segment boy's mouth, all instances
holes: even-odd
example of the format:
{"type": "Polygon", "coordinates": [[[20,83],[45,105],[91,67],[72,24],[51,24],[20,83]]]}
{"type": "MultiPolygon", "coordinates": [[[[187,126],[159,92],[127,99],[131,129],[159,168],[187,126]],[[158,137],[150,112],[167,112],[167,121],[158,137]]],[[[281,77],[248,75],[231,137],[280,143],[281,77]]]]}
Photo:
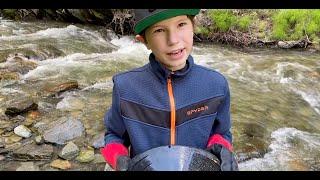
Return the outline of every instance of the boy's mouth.
{"type": "Polygon", "coordinates": [[[181,56],[184,50],[184,48],[176,50],[169,52],[171,53],[166,53],[170,56],[173,57],[177,57],[181,56]]]}

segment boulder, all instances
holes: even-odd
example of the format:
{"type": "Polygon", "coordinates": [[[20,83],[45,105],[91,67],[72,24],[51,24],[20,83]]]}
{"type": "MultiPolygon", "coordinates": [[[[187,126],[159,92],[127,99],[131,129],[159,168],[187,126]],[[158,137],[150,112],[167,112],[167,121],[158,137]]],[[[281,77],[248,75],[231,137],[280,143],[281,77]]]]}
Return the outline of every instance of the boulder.
{"type": "Polygon", "coordinates": [[[29,138],[32,134],[31,130],[24,126],[24,125],[20,125],[14,128],[14,133],[19,136],[26,138],[29,138]]]}
{"type": "Polygon", "coordinates": [[[93,141],[92,146],[97,149],[104,147],[105,143],[104,141],[105,133],[103,133],[105,132],[101,133],[94,137],[93,141]]]}
{"type": "Polygon", "coordinates": [[[74,138],[82,136],[84,129],[83,125],[81,122],[81,121],[73,119],[70,118],[65,121],[61,121],[56,124],[51,128],[50,128],[44,132],[43,136],[45,141],[47,142],[54,143],[62,145],[67,141],[74,139],[74,138]]]}
{"type": "Polygon", "coordinates": [[[93,149],[89,149],[87,150],[81,150],[80,154],[79,155],[76,159],[78,161],[82,163],[87,163],[93,161],[95,158],[94,154],[94,150],[93,149]]]}
{"type": "Polygon", "coordinates": [[[48,160],[50,160],[53,156],[53,147],[50,145],[45,144],[43,145],[36,145],[32,143],[30,143],[23,146],[16,150],[14,150],[12,155],[14,160],[29,161],[48,160]]]}
{"type": "Polygon", "coordinates": [[[57,159],[55,160],[50,163],[50,165],[51,167],[60,169],[64,170],[69,169],[71,168],[71,164],[70,162],[66,160],[57,159]]]}
{"type": "Polygon", "coordinates": [[[59,154],[59,158],[60,157],[67,160],[71,160],[78,156],[79,152],[79,148],[74,143],[70,141],[62,150],[59,154]]]}
{"type": "Polygon", "coordinates": [[[45,86],[44,89],[44,90],[48,96],[54,96],[58,94],[63,92],[68,91],[75,89],[78,89],[79,86],[77,81],[68,81],[70,82],[66,82],[57,84],[50,84],[45,86]]]}
{"type": "Polygon", "coordinates": [[[25,113],[32,110],[36,110],[38,109],[38,105],[31,100],[27,100],[29,99],[25,100],[24,100],[16,102],[12,104],[6,109],[5,114],[9,116],[14,116],[25,113]]]}

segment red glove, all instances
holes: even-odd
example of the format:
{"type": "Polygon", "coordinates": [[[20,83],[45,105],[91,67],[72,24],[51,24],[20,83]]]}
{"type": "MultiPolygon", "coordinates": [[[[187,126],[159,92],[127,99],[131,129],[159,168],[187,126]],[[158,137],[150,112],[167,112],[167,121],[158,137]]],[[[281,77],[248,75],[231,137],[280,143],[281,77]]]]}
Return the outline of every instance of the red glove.
{"type": "Polygon", "coordinates": [[[128,150],[123,144],[119,143],[109,143],[111,144],[107,144],[104,148],[99,149],[102,155],[108,164],[110,164],[112,168],[116,170],[123,169],[123,168],[119,167],[123,165],[121,165],[117,164],[120,162],[123,163],[124,161],[120,159],[129,159],[128,154],[128,150]],[[125,157],[127,158],[122,158],[125,157]]]}
{"type": "Polygon", "coordinates": [[[215,144],[219,144],[223,146],[230,151],[232,151],[233,148],[229,141],[228,141],[219,134],[215,134],[213,135],[209,138],[209,140],[207,145],[207,149],[208,148],[215,144]]]}
{"type": "Polygon", "coordinates": [[[238,171],[238,164],[233,152],[232,151],[232,146],[229,141],[228,141],[218,134],[214,134],[214,135],[210,137],[207,146],[207,150],[208,150],[217,157],[220,161],[220,167],[222,171],[238,171]]]}

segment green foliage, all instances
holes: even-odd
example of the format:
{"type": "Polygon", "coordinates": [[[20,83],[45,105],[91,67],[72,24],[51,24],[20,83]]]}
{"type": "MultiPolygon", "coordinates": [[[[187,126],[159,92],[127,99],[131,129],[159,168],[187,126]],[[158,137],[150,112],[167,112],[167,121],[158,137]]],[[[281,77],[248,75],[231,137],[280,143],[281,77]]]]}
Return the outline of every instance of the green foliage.
{"type": "Polygon", "coordinates": [[[235,15],[232,10],[209,10],[208,13],[210,19],[212,20],[213,24],[210,28],[211,29],[215,31],[227,32],[228,31],[232,29],[238,30],[241,31],[248,31],[250,25],[252,21],[252,19],[250,15],[238,16],[240,15],[235,15]]]}
{"type": "Polygon", "coordinates": [[[248,9],[244,10],[232,9],[211,9],[207,11],[207,16],[210,20],[210,23],[202,24],[202,27],[196,28],[195,32],[205,36],[209,36],[216,32],[240,31],[245,33],[250,30],[250,33],[258,38],[272,40],[300,40],[307,36],[313,42],[320,43],[320,9],[287,9],[253,10],[248,9]]]}
{"type": "Polygon", "coordinates": [[[225,32],[231,29],[231,27],[235,25],[236,23],[236,16],[233,15],[231,10],[209,10],[208,14],[209,16],[212,20],[214,24],[213,29],[220,31],[225,32]]]}
{"type": "Polygon", "coordinates": [[[244,31],[248,31],[249,27],[250,23],[251,25],[251,21],[252,21],[250,16],[244,16],[240,18],[237,23],[239,28],[240,28],[240,30],[244,31]]]}
{"type": "Polygon", "coordinates": [[[276,13],[273,17],[273,29],[272,34],[275,39],[282,40],[298,40],[306,36],[307,35],[311,37],[316,37],[313,35],[315,35],[320,32],[320,10],[304,10],[299,9],[295,10],[281,10],[276,13]]]}
{"type": "Polygon", "coordinates": [[[2,9],[1,12],[4,17],[9,17],[7,18],[15,19],[16,14],[17,10],[15,9],[2,9]]]}
{"type": "Polygon", "coordinates": [[[195,33],[200,34],[206,36],[208,36],[210,32],[211,31],[207,28],[202,26],[198,26],[197,28],[196,26],[195,33]]]}

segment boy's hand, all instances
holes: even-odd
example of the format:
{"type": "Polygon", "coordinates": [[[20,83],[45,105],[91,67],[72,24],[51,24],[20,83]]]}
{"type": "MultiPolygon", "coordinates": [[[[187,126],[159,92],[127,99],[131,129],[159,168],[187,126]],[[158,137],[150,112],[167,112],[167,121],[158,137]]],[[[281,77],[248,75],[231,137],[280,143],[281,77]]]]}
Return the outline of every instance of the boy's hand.
{"type": "Polygon", "coordinates": [[[218,134],[215,134],[209,138],[209,141],[207,146],[207,150],[216,156],[220,161],[221,171],[238,171],[238,164],[233,152],[232,151],[232,146],[229,141],[228,141],[218,134]]]}
{"type": "Polygon", "coordinates": [[[118,171],[127,171],[129,166],[130,161],[131,159],[127,156],[118,156],[116,165],[115,170],[118,171]]]}
{"type": "Polygon", "coordinates": [[[130,160],[128,153],[128,150],[123,144],[119,143],[109,143],[111,144],[107,144],[104,148],[101,149],[101,153],[104,158],[109,165],[115,170],[124,171],[128,169],[129,160],[130,160]]]}
{"type": "Polygon", "coordinates": [[[209,149],[209,151],[213,154],[219,159],[221,163],[220,162],[221,171],[238,171],[238,165],[236,160],[234,154],[222,145],[220,144],[213,144],[209,149]]]}

